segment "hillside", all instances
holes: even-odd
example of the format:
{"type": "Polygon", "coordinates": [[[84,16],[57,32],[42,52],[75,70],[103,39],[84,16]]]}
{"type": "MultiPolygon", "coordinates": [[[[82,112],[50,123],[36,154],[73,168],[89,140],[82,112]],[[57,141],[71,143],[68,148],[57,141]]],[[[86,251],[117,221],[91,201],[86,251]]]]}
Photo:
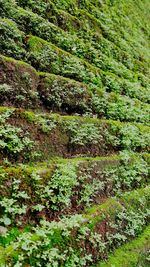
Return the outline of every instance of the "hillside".
{"type": "Polygon", "coordinates": [[[0,0],[0,267],[98,267],[146,267],[150,266],[150,112],[150,0],[4,0],[0,0]]]}

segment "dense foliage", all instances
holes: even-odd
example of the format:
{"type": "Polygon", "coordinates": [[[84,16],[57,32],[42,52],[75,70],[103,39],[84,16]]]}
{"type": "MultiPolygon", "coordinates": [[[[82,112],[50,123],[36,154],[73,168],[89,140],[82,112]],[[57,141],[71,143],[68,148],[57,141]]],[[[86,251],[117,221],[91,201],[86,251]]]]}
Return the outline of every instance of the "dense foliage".
{"type": "Polygon", "coordinates": [[[150,263],[150,182],[150,77],[150,22],[149,18],[150,0],[6,0],[0,0],[0,164],[0,267],[80,267],[84,266],[123,267],[148,267],[150,263]]]}

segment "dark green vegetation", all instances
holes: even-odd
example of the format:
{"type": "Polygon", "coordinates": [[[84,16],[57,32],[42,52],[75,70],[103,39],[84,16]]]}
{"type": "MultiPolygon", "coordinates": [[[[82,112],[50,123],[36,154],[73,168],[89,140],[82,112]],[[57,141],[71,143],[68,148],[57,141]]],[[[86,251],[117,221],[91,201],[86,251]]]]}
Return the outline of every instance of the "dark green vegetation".
{"type": "Polygon", "coordinates": [[[7,0],[0,0],[0,139],[0,267],[79,267],[83,266],[112,267],[150,267],[150,158],[149,154],[150,146],[150,6],[149,0],[7,0]]]}

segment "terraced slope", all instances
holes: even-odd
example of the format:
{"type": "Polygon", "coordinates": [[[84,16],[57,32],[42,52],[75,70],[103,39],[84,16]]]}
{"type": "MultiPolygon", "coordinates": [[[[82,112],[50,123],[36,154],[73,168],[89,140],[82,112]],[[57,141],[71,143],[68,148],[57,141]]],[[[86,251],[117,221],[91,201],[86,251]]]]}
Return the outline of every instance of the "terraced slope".
{"type": "Polygon", "coordinates": [[[146,0],[41,0],[0,0],[0,267],[39,267],[78,267],[85,266],[132,267],[136,266],[145,267],[150,265],[150,224],[150,121],[150,2],[146,0]]]}

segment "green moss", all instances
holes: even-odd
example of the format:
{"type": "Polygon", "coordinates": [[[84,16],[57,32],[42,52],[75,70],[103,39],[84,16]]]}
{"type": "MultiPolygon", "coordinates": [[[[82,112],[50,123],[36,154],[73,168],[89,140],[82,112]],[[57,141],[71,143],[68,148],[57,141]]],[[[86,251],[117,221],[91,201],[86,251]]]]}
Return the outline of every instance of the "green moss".
{"type": "Polygon", "coordinates": [[[119,212],[118,213],[122,211],[122,206],[121,204],[116,202],[116,200],[112,199],[108,199],[107,201],[100,205],[94,206],[91,208],[87,210],[87,214],[86,214],[85,218],[90,219],[92,217],[93,217],[92,221],[89,223],[89,227],[92,231],[96,226],[96,225],[103,222],[103,221],[106,222],[106,220],[112,220],[117,212],[119,212]]]}
{"type": "MultiPolygon", "coordinates": [[[[11,110],[11,109],[7,107],[2,107],[1,105],[0,110],[0,114],[2,114],[6,112],[11,110]]],[[[13,110],[13,109],[12,108],[12,110],[13,110]]]]}
{"type": "Polygon", "coordinates": [[[21,114],[22,116],[22,117],[26,119],[29,123],[34,123],[36,121],[36,117],[34,113],[30,111],[25,111],[21,114]]]}
{"type": "Polygon", "coordinates": [[[7,57],[2,55],[0,55],[0,59],[5,62],[5,61],[11,63],[11,62],[17,65],[20,65],[31,68],[34,72],[35,70],[35,69],[31,67],[32,66],[27,63],[23,61],[19,60],[15,60],[15,59],[11,57],[7,57]]]}
{"type": "Polygon", "coordinates": [[[150,226],[147,226],[143,233],[136,239],[132,241],[121,247],[115,251],[114,252],[105,263],[100,263],[95,266],[100,267],[112,267],[110,266],[119,267],[128,267],[135,266],[137,265],[142,254],[144,254],[145,250],[148,250],[150,247],[150,226]]]}

